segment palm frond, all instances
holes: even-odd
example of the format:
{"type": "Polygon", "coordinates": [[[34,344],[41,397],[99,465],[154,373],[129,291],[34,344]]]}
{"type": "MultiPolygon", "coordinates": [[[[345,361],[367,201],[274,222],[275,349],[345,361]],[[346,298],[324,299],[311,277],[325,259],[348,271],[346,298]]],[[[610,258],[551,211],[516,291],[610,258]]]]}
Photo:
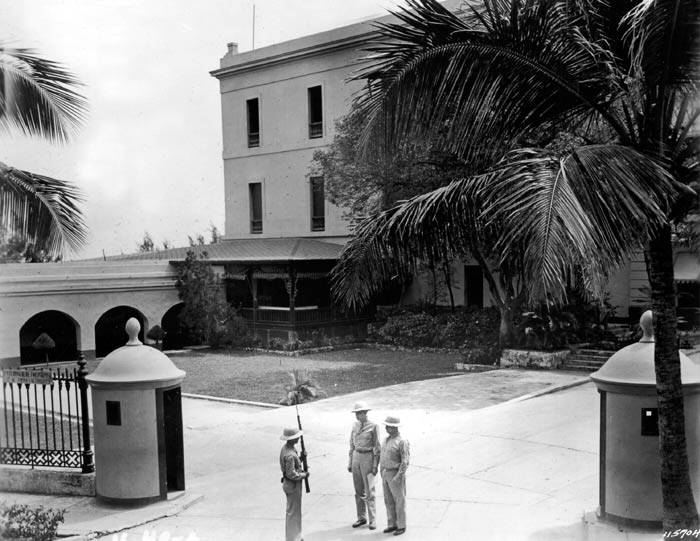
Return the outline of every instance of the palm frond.
{"type": "Polygon", "coordinates": [[[526,149],[513,152],[491,173],[481,177],[479,190],[484,201],[483,219],[500,224],[503,229],[495,248],[502,262],[507,259],[512,246],[526,247],[523,254],[526,275],[532,277],[528,294],[531,299],[547,297],[561,299],[565,277],[577,267],[585,269],[589,287],[599,292],[609,274],[654,234],[656,229],[666,223],[666,214],[673,201],[688,189],[676,180],[664,164],[636,150],[621,145],[595,145],[576,149],[567,158],[559,159],[547,152],[534,149],[526,149]]]}
{"type": "Polygon", "coordinates": [[[610,105],[618,88],[613,83],[624,74],[615,72],[614,58],[595,42],[587,39],[572,22],[566,3],[556,0],[485,1],[486,9],[474,15],[471,24],[466,23],[432,0],[410,0],[408,9],[397,13],[403,24],[379,25],[386,39],[370,48],[372,63],[358,78],[370,77],[369,89],[358,99],[371,121],[362,139],[365,152],[389,155],[403,141],[428,137],[441,140],[444,148],[467,162],[488,165],[516,146],[518,139],[550,122],[560,123],[594,113],[604,118],[623,139],[627,131],[610,105]]]}
{"type": "Polygon", "coordinates": [[[60,256],[66,248],[76,253],[85,243],[87,231],[79,206],[82,199],[81,193],[74,185],[61,180],[16,169],[0,163],[0,227],[8,237],[18,236],[30,243],[40,245],[52,256],[60,256]]]}
{"type": "Polygon", "coordinates": [[[353,309],[367,305],[373,296],[393,281],[406,282],[415,271],[419,261],[438,261],[454,257],[462,257],[488,245],[487,238],[497,235],[493,227],[479,222],[480,202],[472,188],[473,179],[465,178],[435,190],[399,203],[392,208],[375,216],[367,217],[358,224],[331,274],[331,285],[334,296],[341,302],[353,309]]]}
{"type": "Polygon", "coordinates": [[[685,86],[697,87],[700,75],[700,4],[696,0],[642,0],[636,4],[625,17],[622,22],[629,51],[632,71],[631,76],[644,81],[649,88],[658,88],[685,86]]]}
{"type": "Polygon", "coordinates": [[[316,381],[309,377],[307,373],[298,369],[293,369],[290,375],[291,380],[289,384],[285,385],[286,396],[279,403],[286,405],[293,405],[300,404],[322,397],[326,396],[326,394],[316,381]]]}
{"type": "Polygon", "coordinates": [[[10,48],[0,42],[0,128],[7,130],[15,128],[27,135],[37,135],[58,141],[67,141],[83,123],[87,114],[87,101],[76,89],[81,83],[59,63],[42,58],[30,49],[10,48]]]}

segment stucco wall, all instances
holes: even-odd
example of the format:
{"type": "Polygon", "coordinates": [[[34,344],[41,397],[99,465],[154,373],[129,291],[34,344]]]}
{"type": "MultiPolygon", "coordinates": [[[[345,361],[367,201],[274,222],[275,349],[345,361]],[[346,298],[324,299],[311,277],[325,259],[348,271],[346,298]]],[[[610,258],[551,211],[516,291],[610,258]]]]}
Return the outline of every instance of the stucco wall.
{"type": "MultiPolygon", "coordinates": [[[[355,63],[360,53],[358,49],[337,49],[322,55],[304,54],[284,62],[265,62],[253,69],[238,71],[221,79],[223,148],[226,207],[226,238],[264,237],[269,238],[298,236],[317,237],[342,236],[349,232],[342,215],[342,210],[326,201],[325,231],[311,231],[309,178],[313,151],[331,144],[334,134],[334,121],[349,112],[352,94],[360,83],[346,83],[345,79],[358,67],[355,63]],[[308,131],[308,87],[322,86],[323,118],[323,137],[310,139],[308,131]],[[263,185],[263,233],[255,234],[250,233],[248,184],[260,181],[263,185]],[[260,147],[248,148],[247,137],[246,100],[258,98],[260,123],[260,147]]],[[[246,59],[260,55],[259,51],[238,55],[237,63],[245,65],[246,59]]],[[[266,48],[270,57],[275,58],[283,46],[266,48]]]]}
{"type": "Polygon", "coordinates": [[[95,349],[95,325],[102,314],[113,308],[120,306],[129,306],[141,312],[145,318],[147,327],[161,324],[161,319],[168,309],[180,302],[175,287],[175,270],[166,262],[74,262],[76,263],[0,265],[0,359],[19,359],[20,351],[19,333],[21,328],[32,316],[47,310],[56,310],[66,314],[75,321],[78,329],[78,348],[89,353],[95,349]]]}
{"type": "Polygon", "coordinates": [[[158,439],[156,417],[156,394],[154,389],[124,390],[97,389],[92,390],[97,495],[109,498],[128,499],[150,498],[160,495],[159,474],[158,439]],[[106,401],[119,401],[121,410],[121,426],[106,425],[106,401]]]}
{"type": "MultiPolygon", "coordinates": [[[[646,521],[662,521],[660,466],[658,438],[654,436],[641,436],[641,408],[657,408],[656,395],[643,396],[625,395],[607,392],[606,453],[605,502],[606,512],[620,517],[646,521]]],[[[686,435],[690,466],[690,475],[696,500],[700,497],[700,394],[685,395],[686,435]]]]}

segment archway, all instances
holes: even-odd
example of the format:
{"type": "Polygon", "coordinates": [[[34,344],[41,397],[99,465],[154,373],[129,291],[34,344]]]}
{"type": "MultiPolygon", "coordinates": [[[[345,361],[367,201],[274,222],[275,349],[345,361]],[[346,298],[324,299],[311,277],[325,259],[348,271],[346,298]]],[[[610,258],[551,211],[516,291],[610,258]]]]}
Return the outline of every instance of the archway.
{"type": "Polygon", "coordinates": [[[95,325],[95,341],[96,357],[104,357],[112,351],[125,345],[128,340],[128,336],[125,330],[125,325],[129,318],[133,317],[137,319],[141,326],[138,337],[144,343],[144,330],[146,327],[146,320],[143,314],[133,307],[125,306],[120,306],[111,309],[106,312],[100,317],[95,325]]]}
{"type": "Polygon", "coordinates": [[[53,310],[47,310],[34,315],[24,323],[19,332],[20,348],[20,361],[22,365],[50,362],[56,362],[76,360],[78,353],[78,346],[79,326],[75,320],[64,312],[53,310]],[[43,350],[38,350],[33,347],[34,341],[43,333],[48,334],[55,344],[54,348],[43,350]]]}
{"type": "Polygon", "coordinates": [[[170,308],[163,316],[161,322],[161,326],[165,334],[163,341],[163,350],[167,350],[180,349],[188,345],[196,345],[196,342],[180,324],[179,316],[184,307],[184,303],[178,303],[170,308]]]}

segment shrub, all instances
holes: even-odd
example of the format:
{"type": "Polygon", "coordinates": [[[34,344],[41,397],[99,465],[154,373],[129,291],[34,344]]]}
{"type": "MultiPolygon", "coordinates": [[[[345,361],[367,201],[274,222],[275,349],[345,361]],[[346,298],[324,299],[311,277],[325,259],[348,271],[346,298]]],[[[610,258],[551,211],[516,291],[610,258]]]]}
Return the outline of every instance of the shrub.
{"type": "Polygon", "coordinates": [[[52,541],[55,537],[59,523],[64,521],[65,510],[39,507],[33,508],[28,505],[13,504],[9,505],[2,501],[0,505],[0,537],[5,538],[27,538],[37,541],[52,541]]]}
{"type": "Polygon", "coordinates": [[[387,315],[387,321],[383,325],[375,324],[372,329],[372,337],[379,342],[405,347],[429,347],[459,349],[468,349],[480,347],[493,348],[497,347],[500,315],[496,308],[472,309],[460,309],[454,312],[438,312],[434,314],[413,311],[418,308],[412,307],[399,312],[387,315]]]}
{"type": "Polygon", "coordinates": [[[432,346],[436,330],[436,321],[434,317],[423,313],[415,314],[406,313],[396,316],[390,316],[385,325],[377,331],[382,340],[395,345],[409,347],[421,347],[432,346]]]}

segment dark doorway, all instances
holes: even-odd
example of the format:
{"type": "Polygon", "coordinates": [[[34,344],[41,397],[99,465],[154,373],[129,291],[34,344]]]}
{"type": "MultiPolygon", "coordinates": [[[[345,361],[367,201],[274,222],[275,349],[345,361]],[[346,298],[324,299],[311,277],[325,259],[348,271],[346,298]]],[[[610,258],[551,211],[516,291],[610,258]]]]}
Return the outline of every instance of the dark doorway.
{"type": "Polygon", "coordinates": [[[126,344],[128,340],[128,336],[125,329],[126,322],[132,317],[136,318],[139,322],[141,327],[138,337],[141,342],[144,342],[145,317],[136,309],[128,306],[120,306],[109,310],[100,317],[95,325],[95,337],[96,357],[103,357],[126,344]]]}
{"type": "Polygon", "coordinates": [[[62,312],[54,310],[48,310],[32,316],[21,328],[19,333],[21,362],[22,365],[50,362],[56,362],[76,360],[78,352],[78,325],[70,316],[62,312]],[[55,342],[55,347],[50,349],[38,350],[33,347],[34,342],[42,333],[46,333],[55,342]]]}
{"type": "Polygon", "coordinates": [[[465,277],[464,281],[465,293],[464,306],[471,307],[483,308],[483,274],[481,268],[477,265],[465,265],[464,271],[465,277]]]}
{"type": "Polygon", "coordinates": [[[161,321],[161,327],[165,333],[162,350],[170,350],[181,349],[186,346],[197,345],[202,342],[196,340],[191,336],[186,327],[181,324],[180,315],[184,307],[184,303],[179,303],[168,310],[164,315],[161,321]]]}
{"type": "Polygon", "coordinates": [[[185,490],[184,457],[181,394],[180,386],[169,389],[157,390],[157,400],[162,406],[159,425],[159,454],[161,478],[161,490],[166,487],[166,492],[185,490]]]}

